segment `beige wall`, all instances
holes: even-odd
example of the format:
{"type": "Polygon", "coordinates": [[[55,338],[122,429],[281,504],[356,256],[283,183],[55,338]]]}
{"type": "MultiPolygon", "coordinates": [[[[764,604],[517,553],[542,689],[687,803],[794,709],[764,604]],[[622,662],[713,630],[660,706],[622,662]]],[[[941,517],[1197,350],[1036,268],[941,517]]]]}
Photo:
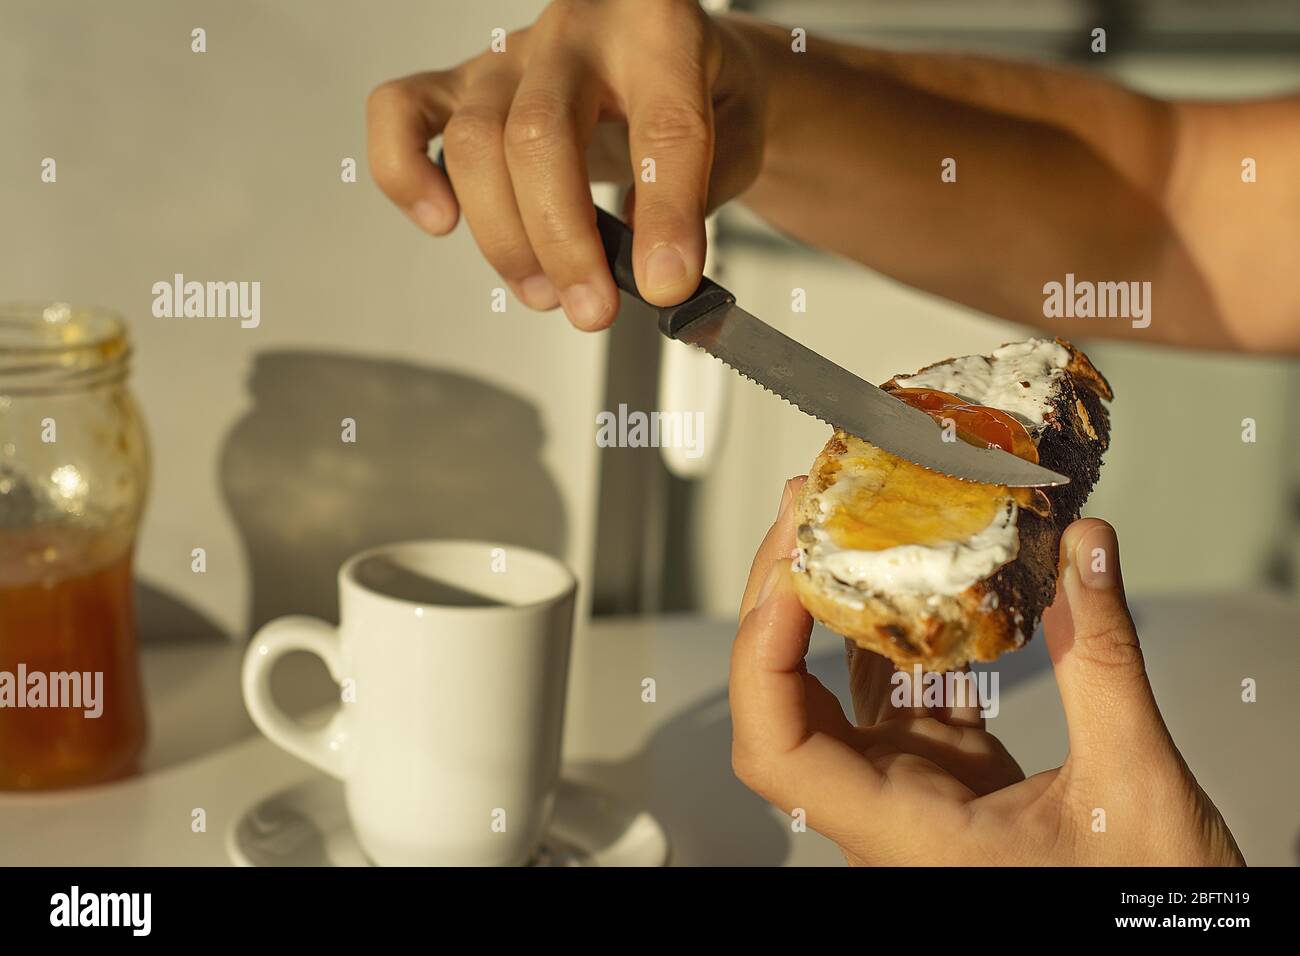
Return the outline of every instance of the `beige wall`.
{"type": "Polygon", "coordinates": [[[163,2],[97,3],[9,0],[0,26],[0,299],[65,300],[109,305],[128,316],[137,348],[133,383],[152,433],[155,478],[137,562],[148,589],[142,630],[163,638],[218,631],[236,638],[267,617],[290,610],[332,614],[333,571],[344,554],[380,540],[427,535],[473,535],[535,545],[564,555],[585,576],[590,564],[596,460],[590,427],[603,386],[604,342],[511,304],[505,316],[489,311],[489,291],[498,284],[463,229],[442,243],[425,238],[378,193],[365,171],[364,98],[373,85],[393,76],[456,62],[487,44],[492,26],[512,28],[531,20],[540,3],[163,2]],[[151,285],[178,272],[190,279],[261,281],[261,327],[242,330],[234,320],[153,318],[151,285]],[[344,415],[358,419],[358,444],[341,444],[339,422],[344,415]],[[359,161],[359,183],[339,181],[344,157],[359,161]],[[207,29],[207,53],[190,52],[192,28],[207,29]],[[207,549],[208,573],[191,573],[190,552],[207,549]],[[57,160],[57,184],[39,181],[44,157],[57,160]]]}
{"type": "MultiPolygon", "coordinates": [[[[578,336],[559,317],[490,313],[487,295],[497,282],[463,231],[441,243],[424,238],[383,200],[364,172],[363,97],[384,78],[458,61],[486,43],[490,28],[528,23],[540,2],[140,2],[112,6],[51,0],[9,0],[0,37],[0,211],[0,298],[96,301],[127,313],[139,349],[134,380],[153,434],[156,479],[138,560],[143,579],[178,608],[158,629],[185,630],[186,607],[232,637],[289,608],[330,614],[331,570],[343,554],[375,540],[419,534],[489,534],[562,552],[584,575],[590,566],[599,461],[590,430],[604,393],[605,337],[578,336]],[[198,279],[258,280],[263,284],[263,324],[247,331],[228,321],[154,319],[149,286],[179,271],[198,279]],[[359,416],[360,442],[353,448],[337,442],[337,421],[359,416]],[[359,160],[360,183],[339,182],[342,158],[359,160]],[[209,573],[190,573],[190,550],[207,548],[209,573]],[[190,53],[190,29],[207,29],[208,53],[190,53]],[[57,159],[59,183],[40,183],[40,161],[57,159]]],[[[1091,510],[1116,522],[1124,539],[1128,580],[1138,589],[1231,587],[1257,580],[1280,543],[1297,375],[1288,363],[1190,356],[1085,343],[1116,386],[1115,445],[1091,510]],[[1260,442],[1243,447],[1238,424],[1247,415],[1260,422],[1260,442]]],[[[723,250],[727,279],[747,307],[874,381],[954,353],[985,350],[1024,331],[907,290],[851,265],[786,249],[740,246],[723,250]],[[789,289],[808,288],[809,313],[790,315],[789,289]]],[[[691,561],[701,607],[729,615],[784,478],[807,470],[826,429],[749,385],[735,381],[724,450],[699,489],[691,561]]],[[[1265,61],[1213,71],[1194,61],[1133,62],[1115,59],[1117,73],[1164,93],[1194,79],[1197,93],[1242,93],[1294,83],[1296,65],[1265,61]]]]}

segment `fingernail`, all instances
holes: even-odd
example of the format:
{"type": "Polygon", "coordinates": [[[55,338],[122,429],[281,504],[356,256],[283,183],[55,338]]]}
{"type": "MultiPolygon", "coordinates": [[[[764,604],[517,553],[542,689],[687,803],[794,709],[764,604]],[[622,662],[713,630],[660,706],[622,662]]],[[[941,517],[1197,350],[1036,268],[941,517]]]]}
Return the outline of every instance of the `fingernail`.
{"type": "Polygon", "coordinates": [[[561,298],[566,312],[578,325],[589,328],[597,326],[607,313],[605,303],[592,287],[587,284],[572,285],[562,293],[561,298]]]}
{"type": "Polygon", "coordinates": [[[778,560],[772,564],[759,592],[755,606],[762,606],[767,599],[772,593],[780,580],[786,566],[785,561],[778,560]]]}
{"type": "Polygon", "coordinates": [[[445,231],[448,225],[451,213],[442,205],[426,199],[420,199],[412,206],[410,214],[420,227],[431,233],[441,233],[445,231]]]}
{"type": "Polygon", "coordinates": [[[781,501],[778,509],[777,516],[778,521],[785,514],[790,505],[793,496],[791,482],[787,481],[784,486],[781,501]]]}
{"type": "Polygon", "coordinates": [[[1082,582],[1088,589],[1107,590],[1115,587],[1118,579],[1118,542],[1113,530],[1107,525],[1096,525],[1081,537],[1073,549],[1073,563],[1082,582]]]}
{"type": "Polygon", "coordinates": [[[540,274],[526,278],[519,283],[519,295],[529,307],[539,310],[547,310],[555,308],[559,303],[559,297],[554,286],[546,276],[540,274]]]}
{"type": "Polygon", "coordinates": [[[686,277],[686,265],[681,255],[672,247],[665,245],[654,250],[647,259],[646,270],[647,291],[656,292],[667,290],[679,285],[686,277]]]}

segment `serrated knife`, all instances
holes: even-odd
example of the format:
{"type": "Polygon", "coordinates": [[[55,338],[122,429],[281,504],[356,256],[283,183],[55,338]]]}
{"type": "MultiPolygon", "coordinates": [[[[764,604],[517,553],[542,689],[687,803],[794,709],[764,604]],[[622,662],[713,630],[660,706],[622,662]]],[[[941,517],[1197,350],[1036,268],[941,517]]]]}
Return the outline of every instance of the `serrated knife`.
{"type": "MultiPolygon", "coordinates": [[[[943,474],[969,481],[1015,487],[1055,486],[1069,483],[1069,478],[996,448],[980,448],[961,440],[943,441],[943,429],[925,413],[900,401],[739,308],[733,294],[706,276],[690,298],[676,306],[660,308],[645,301],[637,289],[632,262],[633,231],[618,218],[597,206],[596,219],[608,263],[618,288],[657,313],[660,332],[668,337],[701,348],[735,370],[810,415],[896,455],[943,474]]],[[[443,165],[441,149],[436,160],[443,165]]]]}
{"type": "Polygon", "coordinates": [[[644,301],[638,290],[632,267],[632,230],[618,218],[597,207],[597,222],[608,262],[618,287],[657,313],[659,329],[665,336],[699,347],[743,375],[812,416],[898,456],[938,472],[964,480],[1015,487],[1054,486],[1068,483],[1070,478],[996,448],[981,448],[964,441],[944,441],[942,428],[928,415],[906,404],[780,332],[738,306],[733,294],[706,276],[690,298],[676,306],[660,308],[644,301]]]}

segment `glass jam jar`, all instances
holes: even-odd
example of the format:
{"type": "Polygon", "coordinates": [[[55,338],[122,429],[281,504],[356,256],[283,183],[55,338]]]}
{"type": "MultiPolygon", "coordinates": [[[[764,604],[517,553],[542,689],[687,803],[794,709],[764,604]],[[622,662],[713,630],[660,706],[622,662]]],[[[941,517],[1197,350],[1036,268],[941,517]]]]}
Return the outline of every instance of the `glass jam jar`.
{"type": "Polygon", "coordinates": [[[142,418],[126,384],[130,351],[124,322],[109,311],[63,305],[0,305],[0,790],[53,788],[98,783],[133,773],[147,738],[133,613],[131,565],[135,536],[148,486],[149,456],[142,418]]]}

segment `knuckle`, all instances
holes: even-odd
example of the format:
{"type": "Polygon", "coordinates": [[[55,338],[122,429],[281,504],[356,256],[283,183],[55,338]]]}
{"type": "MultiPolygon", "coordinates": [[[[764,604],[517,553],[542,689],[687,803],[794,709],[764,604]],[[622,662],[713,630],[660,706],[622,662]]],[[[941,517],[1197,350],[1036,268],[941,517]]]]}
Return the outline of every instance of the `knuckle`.
{"type": "Polygon", "coordinates": [[[511,108],[505,124],[505,139],[507,147],[518,154],[530,154],[553,150],[563,137],[568,121],[568,107],[561,97],[549,92],[531,91],[517,97],[511,108]]]}
{"type": "Polygon", "coordinates": [[[638,133],[648,148],[671,147],[693,144],[708,145],[713,128],[700,107],[686,103],[661,103],[650,107],[638,123],[638,133]]]}
{"type": "Polygon", "coordinates": [[[637,5],[642,18],[637,26],[643,41],[662,50],[678,54],[699,52],[705,42],[708,17],[697,0],[650,0],[637,5]]]}
{"type": "Polygon", "coordinates": [[[407,108],[412,104],[413,98],[411,92],[401,80],[391,80],[377,85],[367,96],[367,114],[372,117],[384,113],[407,108]]]}
{"type": "Polygon", "coordinates": [[[367,98],[367,115],[371,120],[381,115],[393,113],[402,116],[416,116],[426,120],[436,105],[446,106],[457,101],[463,92],[464,78],[462,67],[444,71],[430,71],[412,74],[383,82],[372,89],[367,98]]]}
{"type": "Polygon", "coordinates": [[[372,150],[370,154],[368,164],[371,176],[374,181],[386,195],[394,196],[399,192],[405,180],[404,171],[404,165],[400,157],[384,152],[376,152],[372,150]]]}
{"type": "Polygon", "coordinates": [[[652,199],[645,199],[638,203],[636,210],[636,229],[656,238],[665,236],[674,237],[692,228],[691,223],[697,219],[703,221],[703,196],[693,197],[681,192],[670,195],[658,196],[652,199]]]}
{"type": "Polygon", "coordinates": [[[529,277],[537,271],[536,259],[526,237],[519,235],[499,235],[485,241],[482,245],[482,251],[489,264],[504,278],[513,281],[519,281],[529,277]]]}
{"type": "Polygon", "coordinates": [[[758,788],[757,783],[758,778],[757,764],[750,750],[737,741],[733,740],[731,752],[731,762],[733,773],[745,786],[757,792],[758,788]]]}
{"type": "Polygon", "coordinates": [[[583,254],[575,250],[575,243],[585,238],[583,223],[563,214],[554,205],[540,208],[536,234],[532,234],[535,249],[548,272],[554,272],[567,283],[578,279],[590,269],[583,254]]]}
{"type": "Polygon", "coordinates": [[[451,154],[472,158],[481,157],[497,149],[501,138],[500,121],[492,111],[481,108],[467,106],[455,112],[449,120],[443,132],[443,147],[451,154]]]}
{"type": "Polygon", "coordinates": [[[591,0],[552,0],[538,17],[537,24],[549,27],[562,27],[572,25],[578,20],[590,15],[591,0]]]}
{"type": "Polygon", "coordinates": [[[1091,666],[1115,675],[1128,674],[1139,674],[1144,672],[1144,658],[1140,647],[1129,629],[1117,624],[1086,633],[1075,633],[1075,651],[1091,666]]]}

